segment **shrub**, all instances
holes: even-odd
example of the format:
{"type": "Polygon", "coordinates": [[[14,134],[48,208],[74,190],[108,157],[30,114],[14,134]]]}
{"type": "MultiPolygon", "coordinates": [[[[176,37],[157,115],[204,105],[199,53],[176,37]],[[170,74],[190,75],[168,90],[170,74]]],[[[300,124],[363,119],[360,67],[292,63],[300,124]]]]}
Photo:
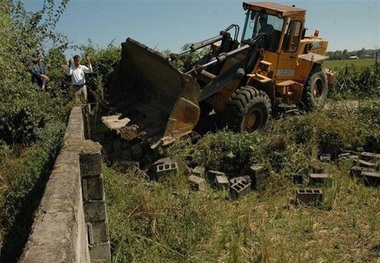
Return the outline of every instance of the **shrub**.
{"type": "Polygon", "coordinates": [[[221,132],[206,134],[197,144],[193,145],[189,141],[183,142],[178,142],[168,149],[168,155],[171,156],[178,155],[186,159],[190,163],[194,165],[203,165],[210,170],[220,170],[231,176],[239,175],[241,170],[245,167],[246,164],[250,162],[255,153],[255,150],[261,141],[263,136],[259,133],[250,134],[246,133],[235,133],[228,131],[219,131],[221,132]]]}

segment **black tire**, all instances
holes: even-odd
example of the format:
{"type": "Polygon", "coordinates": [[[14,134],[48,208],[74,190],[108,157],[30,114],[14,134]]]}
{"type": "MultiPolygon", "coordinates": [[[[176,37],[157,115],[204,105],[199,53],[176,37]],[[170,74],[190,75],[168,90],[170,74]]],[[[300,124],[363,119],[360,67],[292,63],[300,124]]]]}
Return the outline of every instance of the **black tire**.
{"type": "Polygon", "coordinates": [[[306,109],[310,111],[320,108],[322,108],[326,100],[328,91],[327,75],[324,69],[321,65],[316,65],[312,71],[305,87],[304,88],[302,101],[306,109]]]}
{"type": "Polygon", "coordinates": [[[226,106],[223,123],[230,129],[236,132],[253,132],[265,128],[269,120],[271,112],[271,103],[270,99],[266,93],[249,86],[243,86],[235,91],[232,96],[230,100],[226,106]]]}

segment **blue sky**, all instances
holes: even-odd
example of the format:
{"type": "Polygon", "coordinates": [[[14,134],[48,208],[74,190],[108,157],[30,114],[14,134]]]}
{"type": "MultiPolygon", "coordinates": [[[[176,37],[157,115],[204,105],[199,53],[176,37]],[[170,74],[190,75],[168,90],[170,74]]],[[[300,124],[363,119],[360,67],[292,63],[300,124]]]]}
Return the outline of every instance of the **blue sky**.
{"type": "MultiPolygon", "coordinates": [[[[105,47],[113,40],[117,46],[129,36],[148,46],[162,51],[168,49],[174,52],[179,52],[184,44],[200,41],[216,35],[223,29],[234,23],[243,27],[244,17],[244,12],[242,8],[242,1],[238,0],[123,0],[71,0],[56,29],[68,36],[72,44],[87,44],[89,38],[96,46],[105,47]]],[[[316,28],[320,31],[320,36],[329,39],[329,51],[341,50],[346,49],[350,51],[363,48],[370,49],[380,48],[380,1],[376,0],[278,0],[275,2],[290,5],[294,4],[307,10],[306,26],[308,29],[307,34],[312,34],[316,28]]],[[[29,12],[42,7],[43,0],[24,0],[25,6],[29,12]]]]}

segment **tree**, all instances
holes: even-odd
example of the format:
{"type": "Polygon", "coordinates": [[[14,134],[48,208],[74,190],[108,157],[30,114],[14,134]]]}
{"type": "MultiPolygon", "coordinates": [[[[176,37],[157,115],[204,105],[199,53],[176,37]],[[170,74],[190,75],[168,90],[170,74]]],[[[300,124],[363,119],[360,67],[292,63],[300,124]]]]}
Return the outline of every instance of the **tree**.
{"type": "Polygon", "coordinates": [[[357,52],[357,56],[360,58],[364,58],[366,53],[366,52],[365,48],[362,48],[361,50],[357,52]]]}
{"type": "Polygon", "coordinates": [[[342,59],[348,59],[349,58],[349,54],[347,49],[344,49],[342,53],[342,59]]]}
{"type": "Polygon", "coordinates": [[[45,0],[44,5],[42,10],[35,12],[26,12],[21,1],[14,2],[6,0],[0,6],[0,50],[0,90],[1,94],[0,99],[0,144],[4,142],[9,145],[29,145],[38,139],[38,131],[44,127],[54,113],[48,110],[58,105],[46,96],[35,92],[30,84],[30,76],[26,67],[26,63],[37,48],[43,48],[45,41],[52,40],[60,51],[65,46],[64,37],[60,34],[54,32],[55,27],[64,10],[69,0],[62,0],[58,6],[51,0],[45,0]]]}

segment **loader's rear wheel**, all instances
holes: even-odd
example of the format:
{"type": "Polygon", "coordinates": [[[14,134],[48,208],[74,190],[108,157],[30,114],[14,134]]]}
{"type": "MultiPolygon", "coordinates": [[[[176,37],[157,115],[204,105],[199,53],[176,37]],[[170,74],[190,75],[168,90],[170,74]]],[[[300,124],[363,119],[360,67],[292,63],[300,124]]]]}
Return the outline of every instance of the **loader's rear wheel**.
{"type": "Polygon", "coordinates": [[[303,104],[305,105],[306,109],[310,111],[323,107],[327,97],[328,87],[327,80],[327,76],[325,71],[323,67],[319,65],[316,65],[310,75],[309,79],[303,92],[303,104]]]}
{"type": "Polygon", "coordinates": [[[271,111],[271,102],[269,98],[265,92],[261,91],[249,86],[245,86],[240,88],[234,92],[229,102],[226,107],[225,113],[224,120],[229,129],[238,132],[246,131],[247,132],[252,132],[266,127],[267,123],[268,123],[271,111]]]}

